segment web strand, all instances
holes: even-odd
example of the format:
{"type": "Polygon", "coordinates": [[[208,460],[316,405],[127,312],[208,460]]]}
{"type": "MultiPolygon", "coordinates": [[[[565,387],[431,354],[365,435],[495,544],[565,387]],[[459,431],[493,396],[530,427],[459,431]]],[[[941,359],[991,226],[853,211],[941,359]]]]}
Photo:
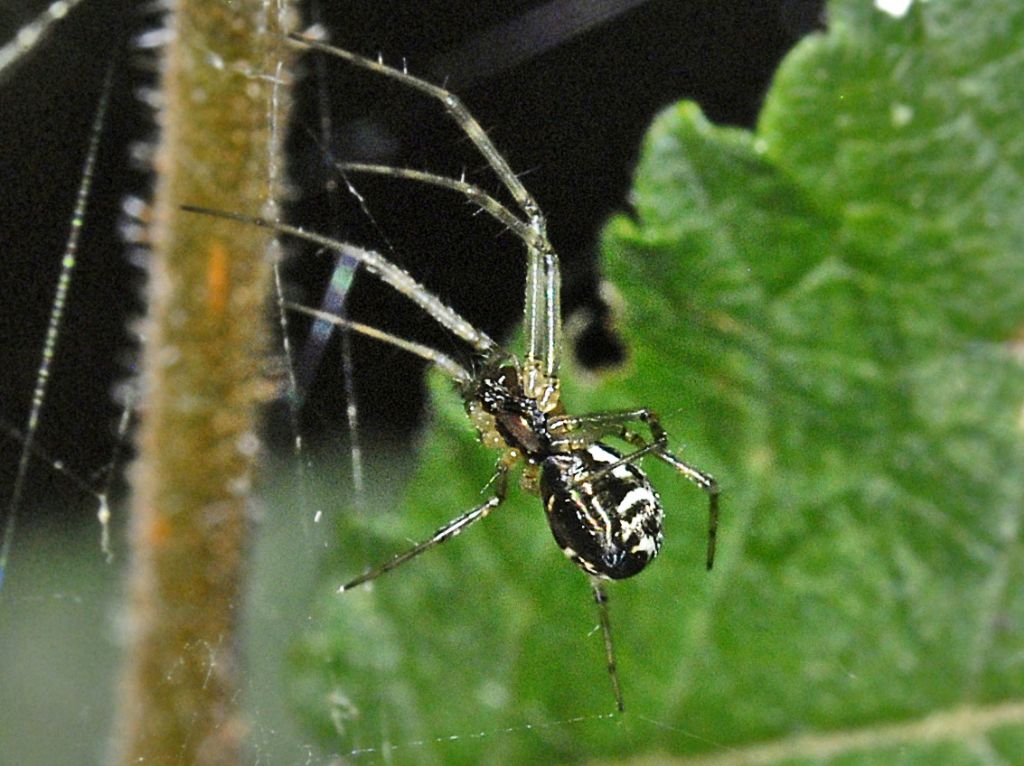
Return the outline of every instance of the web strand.
{"type": "Polygon", "coordinates": [[[14,37],[0,48],[0,84],[11,74],[11,68],[26,57],[35,47],[47,38],[53,27],[81,2],[81,0],[58,0],[53,3],[35,19],[18,30],[14,37]]]}
{"type": "Polygon", "coordinates": [[[372,755],[388,755],[395,750],[411,750],[441,744],[452,744],[460,741],[486,739],[497,736],[559,728],[599,721],[615,720],[618,716],[617,712],[604,713],[578,716],[541,723],[527,723],[509,726],[493,730],[444,735],[390,744],[385,743],[378,746],[369,746],[358,748],[339,754],[344,757],[354,758],[372,755]]]}
{"type": "Polygon", "coordinates": [[[23,431],[24,438],[11,494],[7,507],[0,549],[0,592],[3,585],[12,546],[26,478],[48,389],[52,367],[63,322],[68,297],[77,263],[78,249],[94,175],[95,164],[105,123],[112,87],[114,66],[112,62],[106,73],[98,105],[90,131],[89,141],[68,236],[61,261],[61,268],[51,306],[40,365],[37,370],[29,414],[23,431]]]}
{"type": "MultiPolygon", "coordinates": [[[[332,332],[338,330],[349,442],[350,466],[354,503],[357,510],[365,506],[365,484],[362,448],[359,430],[359,410],[354,381],[355,370],[351,337],[347,328],[338,327],[319,319],[314,321],[303,352],[302,367],[303,383],[299,396],[304,397],[318,369],[332,332]]],[[[344,256],[338,256],[320,309],[346,319],[348,310],[348,297],[360,262],[344,256]]],[[[334,135],[327,84],[327,74],[322,57],[315,56],[319,141],[326,158],[325,166],[333,165],[329,148],[334,135]]],[[[338,197],[332,193],[332,178],[325,176],[324,185],[332,210],[332,219],[340,220],[338,197]]],[[[362,209],[376,227],[376,223],[362,198],[343,174],[340,174],[349,191],[359,202],[362,209]]],[[[312,2],[311,13],[315,21],[319,22],[321,14],[320,3],[312,2]]]]}

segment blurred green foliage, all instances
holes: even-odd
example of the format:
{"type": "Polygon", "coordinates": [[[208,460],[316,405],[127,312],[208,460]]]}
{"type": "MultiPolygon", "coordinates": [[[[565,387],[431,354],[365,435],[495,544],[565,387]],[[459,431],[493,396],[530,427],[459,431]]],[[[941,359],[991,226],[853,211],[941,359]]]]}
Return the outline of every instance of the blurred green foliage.
{"type": "Polygon", "coordinates": [[[719,477],[724,490],[718,566],[704,572],[705,497],[662,465],[648,465],[667,510],[666,546],[643,576],[611,586],[611,610],[628,713],[618,721],[600,717],[614,709],[588,584],[552,543],[538,500],[519,494],[467,534],[368,587],[338,597],[333,591],[342,580],[391,555],[482,500],[495,456],[477,445],[456,397],[438,383],[436,426],[422,448],[422,464],[405,498],[367,518],[350,518],[324,577],[321,610],[295,656],[299,702],[331,751],[377,748],[367,759],[401,763],[553,763],[663,755],[665,762],[703,754],[738,764],[765,741],[783,748],[769,763],[1024,763],[1024,558],[1022,554],[1024,373],[1020,343],[1024,301],[1024,140],[1020,81],[1024,65],[1024,6],[1014,0],[932,0],[896,18],[861,0],[832,2],[828,32],[806,39],[782,64],[755,133],[712,127],[692,103],[667,108],[648,135],[632,201],[636,214],[611,220],[604,239],[606,273],[624,300],[619,326],[632,352],[626,370],[593,382],[565,370],[565,398],[573,413],[646,405],[661,412],[679,455],[719,477]],[[801,750],[801,734],[836,738],[837,756],[801,750]],[[931,716],[951,723],[918,733],[913,724],[931,716]],[[911,727],[893,741],[883,733],[902,722],[911,727]]]}

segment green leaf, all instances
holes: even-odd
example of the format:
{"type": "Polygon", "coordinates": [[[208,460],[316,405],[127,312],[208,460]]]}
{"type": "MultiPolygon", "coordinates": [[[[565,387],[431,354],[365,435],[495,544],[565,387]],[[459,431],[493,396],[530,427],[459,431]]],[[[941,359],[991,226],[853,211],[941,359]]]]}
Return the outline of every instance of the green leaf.
{"type": "Polygon", "coordinates": [[[1024,65],[1024,6],[1014,0],[933,0],[897,19],[864,2],[832,2],[829,33],[808,38],[783,62],[755,133],[712,127],[693,104],[674,105],[658,118],[646,141],[632,202],[636,215],[615,217],[605,235],[606,271],[624,302],[619,326],[632,351],[627,370],[594,384],[567,368],[564,395],[573,413],[646,405],[660,412],[680,456],[718,476],[724,489],[718,564],[711,574],[703,572],[706,499],[664,465],[648,464],[666,506],[666,546],[640,578],[611,585],[611,610],[627,710],[620,722],[606,719],[614,706],[587,582],[553,545],[538,500],[520,493],[466,534],[366,588],[337,597],[332,588],[364,567],[396,553],[486,497],[494,456],[475,443],[458,400],[439,384],[437,426],[423,447],[421,468],[403,502],[345,530],[345,555],[327,575],[322,608],[297,657],[301,704],[333,750],[394,745],[387,757],[398,763],[549,763],[661,755],[665,762],[831,764],[1024,763],[1024,577],[1021,518],[1024,501],[1024,380],[1018,334],[1024,312],[1024,131],[1020,80],[1024,65]]]}

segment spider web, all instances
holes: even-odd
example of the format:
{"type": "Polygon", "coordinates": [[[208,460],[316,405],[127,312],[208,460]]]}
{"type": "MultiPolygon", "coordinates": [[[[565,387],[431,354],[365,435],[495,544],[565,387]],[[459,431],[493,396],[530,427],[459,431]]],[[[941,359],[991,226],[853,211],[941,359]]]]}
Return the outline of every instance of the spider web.
{"type": "MultiPolygon", "coordinates": [[[[112,114],[129,108],[140,77],[121,50],[114,64],[99,60],[90,80],[81,71],[35,101],[24,93],[72,61],[88,58],[59,28],[38,36],[40,49],[17,54],[8,82],[0,81],[6,99],[40,106],[40,116],[19,115],[20,138],[2,142],[10,162],[38,163],[48,196],[27,187],[4,198],[3,222],[24,224],[37,236],[31,240],[32,257],[20,271],[8,270],[3,281],[17,299],[6,305],[3,326],[12,393],[4,395],[4,488],[9,487],[0,556],[0,615],[6,691],[33,690],[30,702],[1,704],[5,717],[19,711],[67,733],[67,741],[90,742],[98,758],[109,722],[116,656],[111,615],[126,554],[119,542],[122,529],[120,471],[130,459],[131,386],[122,385],[117,396],[110,394],[116,381],[129,381],[135,350],[126,319],[138,311],[138,274],[115,254],[124,249],[95,230],[133,223],[116,212],[125,196],[147,188],[142,173],[110,171],[144,134],[128,131],[97,107],[105,97],[113,100],[112,114]],[[97,118],[92,144],[64,124],[70,117],[89,126],[97,118]],[[103,367],[86,386],[76,370],[93,369],[103,367]],[[66,701],[67,723],[52,708],[54,700],[66,701]],[[37,210],[45,210],[55,224],[30,220],[37,210]],[[113,540],[105,515],[114,506],[113,540]],[[43,140],[29,149],[26,131],[43,140]],[[69,266],[68,250],[79,251],[69,266]],[[101,84],[109,69],[111,86],[101,84]]],[[[311,507],[300,501],[294,513],[267,513],[256,553],[252,656],[268,656],[288,643],[296,627],[310,618],[305,599],[296,595],[314,577],[318,552],[328,544],[321,529],[308,523],[331,502],[319,494],[311,507]]],[[[279,762],[275,756],[309,763],[328,762],[332,755],[301,747],[302,735],[291,734],[279,681],[271,670],[252,676],[248,686],[255,753],[262,761],[279,762]]],[[[548,736],[552,728],[569,737],[576,726],[612,726],[603,712],[530,722],[524,710],[522,725],[489,727],[483,719],[479,731],[430,732],[427,737],[390,742],[383,730],[379,742],[339,755],[371,758],[483,738],[548,736]]],[[[475,321],[503,326],[515,312],[521,280],[514,268],[499,275],[501,298],[471,289],[463,296],[475,321]]],[[[62,24],[96,35],[121,26],[132,14],[116,3],[80,7],[62,24]]],[[[464,254],[449,252],[454,282],[492,267],[479,263],[479,246],[471,245],[464,254]]],[[[315,444],[319,427],[285,409],[284,441],[289,447],[302,437],[315,444]]],[[[306,417],[337,421],[344,408],[325,406],[329,385],[312,394],[306,417]]],[[[408,439],[423,392],[398,395],[412,402],[393,429],[398,441],[408,439]]],[[[362,225],[377,247],[387,250],[392,224],[384,220],[367,225],[361,204],[362,225]]],[[[29,10],[9,22],[13,29],[34,19],[63,18],[64,11],[29,10]]],[[[51,749],[40,757],[31,745],[20,761],[60,763],[51,749]]],[[[372,382],[387,377],[358,355],[360,371],[372,382]]],[[[414,206],[427,192],[416,188],[387,192],[389,196],[406,195],[414,206]]],[[[414,334],[419,319],[389,317],[402,329],[414,334]]],[[[403,461],[382,449],[367,462],[403,461]]],[[[303,492],[311,479],[294,471],[288,474],[303,492]]],[[[373,421],[389,405],[369,404],[368,417],[373,421]]],[[[337,218],[336,194],[320,209],[337,218]]],[[[14,719],[4,719],[3,729],[28,732],[14,719]]],[[[439,289],[458,294],[438,269],[439,289]]],[[[389,298],[366,299],[384,302],[383,314],[397,313],[389,298]]],[[[384,367],[402,363],[395,355],[383,354],[384,367]]],[[[330,150],[325,134],[316,141],[321,154],[330,150]]],[[[328,459],[345,459],[347,442],[328,459]]],[[[386,218],[375,203],[368,205],[375,218],[386,218]]],[[[313,304],[318,299],[311,289],[302,297],[313,304]]],[[[149,22],[135,17],[141,34],[149,22]]],[[[434,220],[425,228],[443,234],[434,220]]],[[[312,459],[299,448],[300,464],[312,459]]],[[[38,743],[54,741],[37,732],[38,743]]],[[[283,346],[280,357],[295,356],[283,346]]]]}

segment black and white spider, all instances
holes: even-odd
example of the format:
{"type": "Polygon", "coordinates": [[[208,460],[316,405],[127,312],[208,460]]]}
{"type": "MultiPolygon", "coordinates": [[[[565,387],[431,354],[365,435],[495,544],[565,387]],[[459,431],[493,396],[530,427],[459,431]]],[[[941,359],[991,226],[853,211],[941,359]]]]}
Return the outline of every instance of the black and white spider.
{"type": "Polygon", "coordinates": [[[520,487],[540,497],[552,532],[563,553],[588,575],[598,611],[617,708],[624,709],[613,646],[604,581],[630,577],[642,571],[658,553],[663,541],[663,510],[658,494],[639,465],[640,458],[650,455],[670,465],[709,495],[709,523],[706,565],[709,570],[714,561],[718,508],[718,485],[713,477],[683,462],[668,451],[668,438],[655,413],[647,408],[569,416],[560,397],[559,367],[561,332],[559,260],[546,235],[545,219],[538,205],[477,122],[453,93],[383,64],[302,36],[290,37],[301,48],[317,50],[388,77],[439,100],[447,112],[476,147],[514,199],[521,214],[517,214],[478,187],[465,181],[407,169],[352,163],[341,165],[342,170],[405,178],[460,192],[518,235],[528,250],[524,310],[526,349],[521,359],[495,342],[407,273],[380,254],[283,224],[217,211],[189,209],[260,225],[318,245],[359,262],[368,271],[410,299],[446,329],[470,345],[480,358],[475,374],[446,353],[366,325],[292,303],[287,308],[388,343],[423,358],[446,373],[456,384],[483,445],[499,451],[493,497],[441,526],[431,537],[340,586],[340,593],[370,581],[455,536],[499,506],[506,497],[509,471],[521,465],[520,487]],[[601,440],[614,436],[630,446],[622,453],[601,440]],[[629,427],[641,423],[650,434],[647,439],[629,427]]]}

